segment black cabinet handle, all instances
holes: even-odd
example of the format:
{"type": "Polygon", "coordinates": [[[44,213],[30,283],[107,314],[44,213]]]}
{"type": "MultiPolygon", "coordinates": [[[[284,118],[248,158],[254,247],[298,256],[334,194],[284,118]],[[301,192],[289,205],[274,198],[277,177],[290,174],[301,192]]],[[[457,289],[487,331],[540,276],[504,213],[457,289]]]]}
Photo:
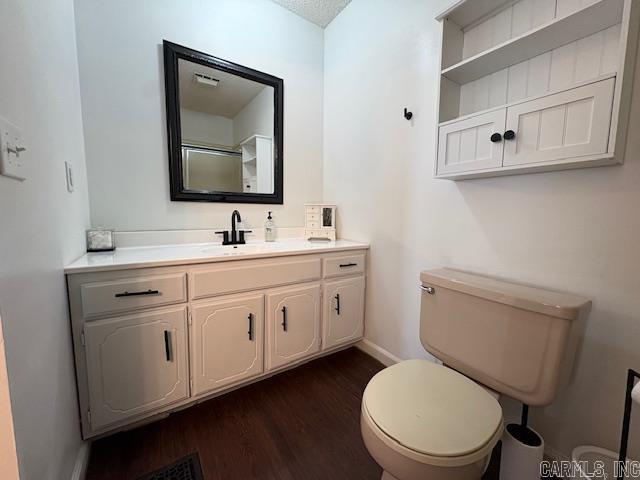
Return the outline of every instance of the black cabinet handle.
{"type": "Polygon", "coordinates": [[[282,309],[283,319],[282,323],[283,331],[287,332],[287,310],[286,306],[283,306],[282,309]]]}
{"type": "Polygon", "coordinates": [[[340,268],[344,268],[356,266],[359,264],[351,262],[350,263],[342,264],[339,265],[340,268]]]}
{"type": "Polygon", "coordinates": [[[171,340],[171,332],[165,329],[164,333],[165,351],[166,359],[167,363],[172,361],[171,340]]]}
{"type": "Polygon", "coordinates": [[[160,291],[156,290],[151,290],[151,289],[146,291],[130,292],[126,291],[122,293],[119,293],[115,294],[116,299],[117,298],[126,297],[137,296],[158,295],[160,294],[160,291]]]}
{"type": "Polygon", "coordinates": [[[512,130],[507,130],[504,134],[504,139],[507,140],[511,140],[515,139],[516,135],[516,133],[512,130]]]}
{"type": "Polygon", "coordinates": [[[249,313],[248,318],[249,328],[248,332],[248,336],[250,341],[253,341],[253,314],[251,313],[249,313]]]}
{"type": "Polygon", "coordinates": [[[334,298],[335,298],[336,302],[336,306],[335,309],[337,313],[337,315],[340,315],[340,294],[336,294],[334,298]]]}
{"type": "Polygon", "coordinates": [[[490,138],[491,142],[496,143],[502,141],[502,135],[499,133],[493,133],[490,138]]]}

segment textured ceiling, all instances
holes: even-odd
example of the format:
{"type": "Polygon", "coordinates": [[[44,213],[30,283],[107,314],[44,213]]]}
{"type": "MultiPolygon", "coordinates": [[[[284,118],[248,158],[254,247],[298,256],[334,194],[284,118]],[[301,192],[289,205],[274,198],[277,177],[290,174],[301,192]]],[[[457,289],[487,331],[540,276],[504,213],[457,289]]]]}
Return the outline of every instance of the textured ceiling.
{"type": "Polygon", "coordinates": [[[304,18],[324,28],[349,4],[351,0],[272,0],[276,3],[286,8],[304,18]]]}

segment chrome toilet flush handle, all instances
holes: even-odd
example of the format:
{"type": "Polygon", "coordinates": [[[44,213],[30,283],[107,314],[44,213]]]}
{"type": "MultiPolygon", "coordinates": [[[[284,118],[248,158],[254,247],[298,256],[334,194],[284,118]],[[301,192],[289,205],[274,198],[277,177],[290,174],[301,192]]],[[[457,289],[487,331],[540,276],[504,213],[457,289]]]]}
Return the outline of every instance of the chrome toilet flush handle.
{"type": "Polygon", "coordinates": [[[435,289],[433,287],[429,286],[420,285],[420,289],[429,294],[433,294],[435,293],[435,289]]]}

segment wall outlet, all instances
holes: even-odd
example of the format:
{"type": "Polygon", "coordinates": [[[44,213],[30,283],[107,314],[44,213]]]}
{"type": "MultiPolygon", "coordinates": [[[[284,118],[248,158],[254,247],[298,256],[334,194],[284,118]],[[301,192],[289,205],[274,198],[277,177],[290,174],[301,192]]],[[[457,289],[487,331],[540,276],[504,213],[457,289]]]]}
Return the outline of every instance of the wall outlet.
{"type": "Polygon", "coordinates": [[[69,162],[65,161],[65,167],[66,179],[67,191],[71,194],[74,190],[74,183],[73,170],[71,165],[69,162]]]}
{"type": "Polygon", "coordinates": [[[26,176],[24,163],[25,157],[25,149],[22,142],[22,133],[20,129],[0,116],[0,174],[12,178],[19,180],[25,180],[26,176]]]}

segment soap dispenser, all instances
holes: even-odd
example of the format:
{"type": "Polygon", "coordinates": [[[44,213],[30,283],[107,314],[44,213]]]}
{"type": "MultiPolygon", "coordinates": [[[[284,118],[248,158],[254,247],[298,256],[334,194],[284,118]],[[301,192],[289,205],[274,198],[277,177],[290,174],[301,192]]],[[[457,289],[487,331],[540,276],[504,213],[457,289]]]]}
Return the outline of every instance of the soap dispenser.
{"type": "Polygon", "coordinates": [[[272,218],[271,211],[269,211],[267,219],[264,226],[265,240],[267,242],[271,242],[275,241],[276,237],[276,226],[272,218]]]}

